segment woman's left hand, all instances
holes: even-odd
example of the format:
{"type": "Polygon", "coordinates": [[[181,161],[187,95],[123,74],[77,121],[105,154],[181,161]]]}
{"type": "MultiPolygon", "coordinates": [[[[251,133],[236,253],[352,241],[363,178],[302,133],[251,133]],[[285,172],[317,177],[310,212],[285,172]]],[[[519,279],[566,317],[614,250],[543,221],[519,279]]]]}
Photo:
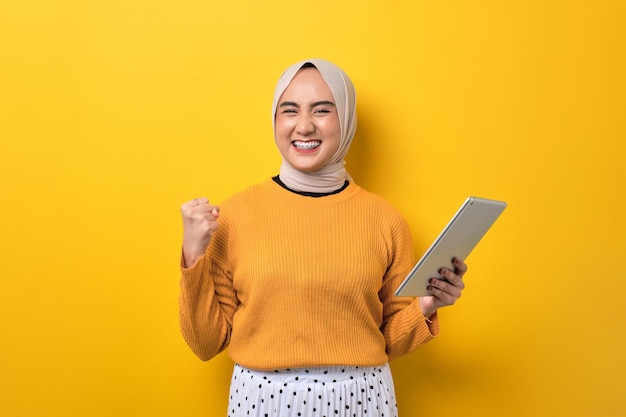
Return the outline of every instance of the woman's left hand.
{"type": "Polygon", "coordinates": [[[465,285],[463,281],[463,277],[467,270],[467,265],[456,257],[453,261],[455,268],[454,272],[444,267],[440,272],[444,279],[440,279],[432,278],[429,283],[428,289],[432,295],[419,298],[420,307],[424,316],[427,318],[433,315],[438,308],[446,306],[453,305],[460,297],[465,285]]]}

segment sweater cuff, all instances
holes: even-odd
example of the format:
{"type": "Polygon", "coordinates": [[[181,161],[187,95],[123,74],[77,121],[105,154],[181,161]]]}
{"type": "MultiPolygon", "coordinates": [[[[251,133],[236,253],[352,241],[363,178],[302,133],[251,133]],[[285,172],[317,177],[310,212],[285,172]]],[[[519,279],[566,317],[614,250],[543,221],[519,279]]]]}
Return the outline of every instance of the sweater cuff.
{"type": "Polygon", "coordinates": [[[202,268],[206,254],[204,254],[192,265],[188,267],[185,266],[185,261],[183,253],[181,248],[180,265],[180,270],[183,275],[192,275],[199,274],[199,272],[202,268]]]}
{"type": "Polygon", "coordinates": [[[432,336],[436,336],[438,335],[440,330],[439,326],[439,322],[437,310],[430,317],[426,317],[422,315],[425,322],[432,336]]]}

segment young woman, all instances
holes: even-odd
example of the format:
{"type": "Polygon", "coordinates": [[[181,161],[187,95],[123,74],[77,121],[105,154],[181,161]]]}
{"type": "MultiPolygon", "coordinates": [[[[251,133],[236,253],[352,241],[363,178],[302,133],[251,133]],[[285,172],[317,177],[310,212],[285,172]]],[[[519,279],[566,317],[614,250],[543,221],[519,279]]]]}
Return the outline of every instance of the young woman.
{"type": "Polygon", "coordinates": [[[275,141],[283,159],[279,175],[236,194],[217,207],[206,198],[197,198],[182,205],[183,233],[180,323],[183,336],[194,353],[203,360],[208,360],[226,348],[235,364],[230,391],[228,416],[327,416],[398,416],[394,388],[388,362],[421,346],[439,333],[437,309],[454,303],[461,295],[466,264],[456,260],[456,271],[443,270],[444,280],[433,280],[430,289],[432,296],[418,298],[394,297],[394,292],[414,264],[412,237],[406,221],[388,202],[356,185],[346,172],[344,159],[356,130],[355,92],[349,77],[332,62],[311,58],[289,67],[279,80],[274,94],[273,113],[275,141]]]}

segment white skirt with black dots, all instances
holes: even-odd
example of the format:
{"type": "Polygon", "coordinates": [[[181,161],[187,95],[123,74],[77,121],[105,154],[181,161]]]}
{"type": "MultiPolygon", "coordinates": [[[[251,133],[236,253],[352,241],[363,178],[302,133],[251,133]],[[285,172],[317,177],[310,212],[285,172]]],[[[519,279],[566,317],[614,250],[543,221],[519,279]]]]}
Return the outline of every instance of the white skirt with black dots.
{"type": "Polygon", "coordinates": [[[228,417],[398,417],[397,407],[392,376],[389,364],[380,366],[368,367],[347,366],[343,367],[319,367],[288,369],[272,371],[258,371],[235,365],[231,381],[228,411],[228,417]]]}

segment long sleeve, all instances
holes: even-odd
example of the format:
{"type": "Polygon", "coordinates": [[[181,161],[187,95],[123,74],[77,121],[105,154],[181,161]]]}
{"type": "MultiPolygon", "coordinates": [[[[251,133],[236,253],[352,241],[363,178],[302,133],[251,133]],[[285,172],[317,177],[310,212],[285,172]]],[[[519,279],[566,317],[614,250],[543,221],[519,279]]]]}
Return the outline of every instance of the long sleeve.
{"type": "Polygon", "coordinates": [[[233,316],[238,304],[229,271],[225,268],[227,255],[226,228],[223,224],[214,235],[206,253],[190,268],[181,267],[180,293],[179,300],[179,319],[182,335],[193,352],[202,360],[209,360],[227,347],[230,342],[233,320],[233,316]]]}
{"type": "Polygon", "coordinates": [[[392,252],[390,256],[392,261],[383,279],[383,284],[379,294],[383,305],[383,324],[381,328],[386,341],[386,350],[390,361],[410,352],[425,344],[439,333],[439,325],[436,313],[429,322],[423,315],[419,305],[419,299],[410,297],[397,297],[393,294],[414,264],[413,245],[409,227],[403,219],[398,219],[391,231],[389,247],[392,252]]]}

